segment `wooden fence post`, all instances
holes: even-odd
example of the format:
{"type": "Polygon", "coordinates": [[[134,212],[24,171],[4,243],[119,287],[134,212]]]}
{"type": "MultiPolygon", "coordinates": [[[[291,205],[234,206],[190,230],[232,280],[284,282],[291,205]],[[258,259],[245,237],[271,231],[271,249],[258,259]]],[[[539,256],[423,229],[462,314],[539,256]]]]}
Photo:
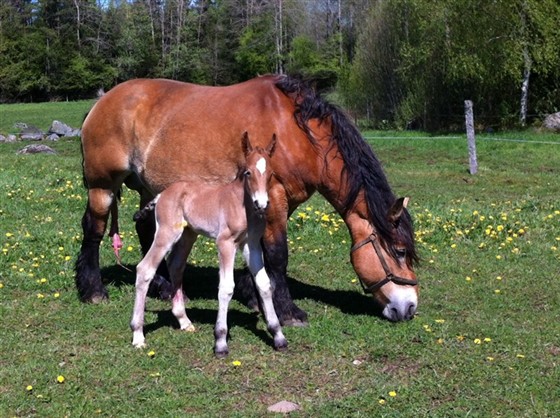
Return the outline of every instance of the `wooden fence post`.
{"type": "Polygon", "coordinates": [[[477,173],[478,164],[477,161],[476,147],[474,125],[473,108],[473,104],[471,100],[465,100],[465,119],[467,136],[469,157],[470,174],[473,175],[477,173]]]}

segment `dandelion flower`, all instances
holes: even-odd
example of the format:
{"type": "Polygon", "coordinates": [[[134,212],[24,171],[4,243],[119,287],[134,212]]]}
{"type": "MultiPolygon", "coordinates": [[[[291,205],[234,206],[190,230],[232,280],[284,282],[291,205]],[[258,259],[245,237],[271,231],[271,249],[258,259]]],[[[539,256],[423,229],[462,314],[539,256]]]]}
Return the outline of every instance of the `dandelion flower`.
{"type": "Polygon", "coordinates": [[[237,360],[233,360],[235,361],[232,361],[232,365],[235,367],[237,367],[241,366],[242,362],[241,364],[241,361],[237,360]]]}
{"type": "Polygon", "coordinates": [[[0,288],[1,290],[4,286],[4,285],[1,281],[0,283],[0,288]]]}
{"type": "Polygon", "coordinates": [[[152,350],[147,353],[148,357],[153,358],[155,355],[155,351],[152,350]]]}
{"type": "Polygon", "coordinates": [[[384,405],[386,402],[386,400],[382,398],[378,400],[378,402],[380,405],[384,405]]]}
{"type": "Polygon", "coordinates": [[[485,359],[490,362],[493,361],[494,361],[494,357],[489,356],[485,359]]]}
{"type": "Polygon", "coordinates": [[[501,292],[501,290],[499,289],[495,289],[494,292],[496,294],[500,294],[501,292]]]}
{"type": "Polygon", "coordinates": [[[128,246],[127,249],[128,253],[129,252],[133,251],[133,247],[132,246],[128,246]]]}
{"type": "Polygon", "coordinates": [[[520,359],[526,358],[525,357],[525,355],[521,354],[517,354],[516,357],[520,359]]]}
{"type": "Polygon", "coordinates": [[[61,293],[57,292],[53,294],[54,298],[57,298],[61,295],[59,294],[61,293]]]}
{"type": "Polygon", "coordinates": [[[481,339],[477,338],[473,340],[473,342],[478,345],[482,343],[481,339]]]}
{"type": "Polygon", "coordinates": [[[390,397],[396,397],[397,395],[396,391],[390,391],[389,394],[390,397]]]}
{"type": "Polygon", "coordinates": [[[26,385],[26,391],[31,392],[33,390],[33,386],[32,385],[28,385],[27,387],[26,385]]]}
{"type": "Polygon", "coordinates": [[[485,339],[484,337],[484,342],[491,342],[492,341],[491,338],[487,337],[485,339]]]}
{"type": "Polygon", "coordinates": [[[461,342],[466,338],[462,335],[459,335],[456,337],[457,341],[461,342]]]}
{"type": "Polygon", "coordinates": [[[57,375],[57,382],[61,384],[65,382],[65,377],[63,375],[59,375],[58,377],[57,375]]]}

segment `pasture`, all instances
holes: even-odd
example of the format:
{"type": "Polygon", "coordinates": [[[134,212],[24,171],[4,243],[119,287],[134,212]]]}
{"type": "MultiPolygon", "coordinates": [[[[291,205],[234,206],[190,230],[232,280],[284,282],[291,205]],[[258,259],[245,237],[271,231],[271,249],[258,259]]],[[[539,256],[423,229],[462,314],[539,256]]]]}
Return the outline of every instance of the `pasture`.
{"type": "MultiPolygon", "coordinates": [[[[294,212],[289,223],[290,288],[297,304],[310,314],[308,328],[284,328],[289,351],[278,353],[273,350],[264,320],[236,300],[230,305],[230,356],[217,360],[212,352],[217,305],[217,259],[215,246],[209,239],[197,241],[186,271],[187,311],[198,332],[180,333],[168,303],[149,298],[145,320],[148,348],[133,349],[129,324],[134,298],[134,274],[117,265],[108,238],[102,243],[101,267],[111,298],[101,305],[84,305],[77,300],[73,269],[81,238],[80,222],[85,204],[79,140],[75,139],[49,143],[58,155],[15,155],[24,143],[0,144],[0,417],[107,416],[264,416],[268,406],[285,399],[301,406],[292,416],[326,417],[419,416],[440,417],[461,416],[552,417],[560,415],[560,276],[560,136],[526,132],[477,136],[479,174],[469,175],[465,137],[419,137],[418,133],[364,132],[382,162],[395,193],[411,197],[410,210],[415,222],[417,243],[422,260],[417,272],[421,285],[419,312],[412,321],[394,324],[373,316],[369,298],[363,295],[349,261],[350,238],[342,221],[318,194],[294,212]]],[[[0,106],[0,132],[9,132],[14,118],[46,129],[53,118],[78,126],[83,115],[65,116],[64,103],[45,105],[37,122],[24,107],[0,106]]],[[[141,258],[131,218],[138,205],[135,193],[125,189],[120,210],[123,264],[133,270],[141,258]]]]}

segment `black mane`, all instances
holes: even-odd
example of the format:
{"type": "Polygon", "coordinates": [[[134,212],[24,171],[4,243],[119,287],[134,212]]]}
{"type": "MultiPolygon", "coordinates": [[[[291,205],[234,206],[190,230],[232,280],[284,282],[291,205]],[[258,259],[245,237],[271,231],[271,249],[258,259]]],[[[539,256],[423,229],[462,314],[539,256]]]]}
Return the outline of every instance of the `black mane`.
{"type": "MultiPolygon", "coordinates": [[[[315,142],[307,123],[311,119],[318,119],[320,123],[330,121],[332,131],[331,140],[337,147],[345,163],[345,174],[348,180],[349,190],[342,211],[346,212],[353,207],[359,192],[363,189],[370,221],[378,234],[390,249],[394,245],[393,226],[386,217],[389,209],[395,203],[396,198],[392,191],[379,161],[370,147],[345,112],[338,107],[328,102],[317,93],[311,86],[309,82],[290,77],[280,77],[275,86],[280,89],[283,93],[293,98],[296,105],[294,116],[299,127],[305,132],[311,141],[315,142]]],[[[412,221],[406,209],[398,228],[398,233],[406,246],[409,259],[413,263],[417,261],[417,254],[415,250],[412,221]]]]}

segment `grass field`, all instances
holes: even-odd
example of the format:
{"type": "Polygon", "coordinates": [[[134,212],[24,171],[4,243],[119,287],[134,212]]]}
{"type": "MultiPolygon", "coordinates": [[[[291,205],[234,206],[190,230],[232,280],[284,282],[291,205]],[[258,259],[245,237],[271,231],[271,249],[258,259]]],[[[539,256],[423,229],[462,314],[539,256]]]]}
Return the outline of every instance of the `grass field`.
{"type": "MultiPolygon", "coordinates": [[[[560,136],[525,132],[478,136],[479,174],[470,176],[464,137],[420,138],[418,134],[365,132],[381,160],[396,193],[408,196],[422,262],[417,271],[421,284],[419,314],[410,322],[393,324],[372,315],[370,301],[361,291],[349,262],[348,232],[330,206],[318,195],[296,210],[289,224],[291,291],[298,304],[309,313],[310,327],[284,329],[290,348],[285,354],[272,351],[263,320],[234,300],[230,310],[230,356],[223,361],[213,358],[213,327],[216,313],[217,259],[214,245],[205,239],[198,242],[190,260],[187,311],[199,331],[191,335],[177,331],[168,303],[149,299],[146,317],[147,350],[133,349],[128,324],[132,310],[134,274],[116,265],[107,241],[102,244],[102,265],[111,300],[96,306],[79,303],[74,289],[73,265],[81,240],[80,222],[85,203],[79,141],[69,139],[50,144],[58,155],[15,155],[23,143],[0,145],[0,417],[29,417],[264,416],[268,406],[282,400],[294,401],[302,408],[291,416],[314,417],[556,417],[560,415],[560,136]]],[[[136,194],[125,189],[120,216],[125,245],[122,262],[132,269],[141,258],[131,218],[137,204],[136,194]]],[[[55,103],[42,109],[37,123],[23,105],[13,115],[11,106],[0,106],[0,132],[7,132],[4,115],[45,128],[56,118],[71,125],[75,122],[55,103]]]]}

